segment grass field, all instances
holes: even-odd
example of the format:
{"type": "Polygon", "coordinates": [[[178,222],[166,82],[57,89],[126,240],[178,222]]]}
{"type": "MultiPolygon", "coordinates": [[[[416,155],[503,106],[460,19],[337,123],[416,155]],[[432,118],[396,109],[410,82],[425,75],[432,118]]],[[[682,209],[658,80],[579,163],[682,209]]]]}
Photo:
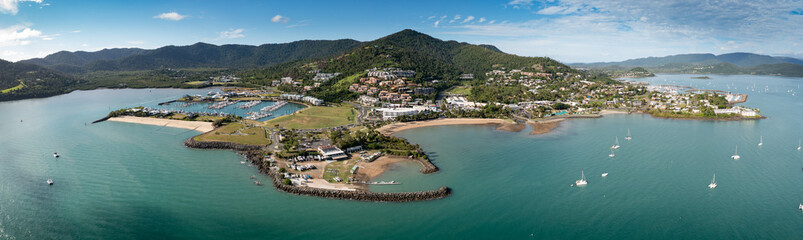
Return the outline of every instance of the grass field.
{"type": "Polygon", "coordinates": [[[345,161],[339,161],[331,163],[326,165],[323,175],[323,179],[332,182],[332,178],[336,176],[340,177],[344,182],[348,182],[349,177],[353,176],[350,171],[355,164],[355,160],[347,160],[345,161]]]}
{"type": "Polygon", "coordinates": [[[447,91],[447,93],[465,95],[469,95],[471,91],[472,87],[470,86],[457,86],[447,91]]]}
{"type": "Polygon", "coordinates": [[[293,114],[279,117],[265,122],[265,126],[273,126],[277,124],[286,129],[310,129],[332,127],[340,126],[350,124],[355,122],[356,111],[349,104],[337,107],[329,107],[313,106],[299,111],[293,114]]]}
{"type": "Polygon", "coordinates": [[[200,141],[224,141],[252,145],[265,145],[272,144],[264,128],[260,127],[249,127],[239,123],[232,123],[219,128],[211,132],[195,137],[195,140],[200,141]]]}
{"type": "Polygon", "coordinates": [[[17,90],[21,89],[26,86],[22,81],[18,81],[20,82],[17,86],[10,88],[2,90],[0,90],[0,93],[6,93],[17,90]]]}
{"type": "Polygon", "coordinates": [[[208,82],[206,81],[191,81],[189,82],[185,82],[185,84],[194,85],[204,84],[208,82]]]}

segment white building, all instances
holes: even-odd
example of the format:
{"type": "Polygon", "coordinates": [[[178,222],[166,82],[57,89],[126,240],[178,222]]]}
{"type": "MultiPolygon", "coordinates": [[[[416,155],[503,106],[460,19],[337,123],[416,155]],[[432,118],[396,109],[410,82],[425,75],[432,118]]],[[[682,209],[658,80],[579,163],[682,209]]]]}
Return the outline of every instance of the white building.
{"type": "Polygon", "coordinates": [[[384,120],[393,119],[399,116],[410,115],[414,115],[422,112],[426,112],[430,111],[430,108],[422,106],[414,106],[410,108],[379,108],[374,110],[381,112],[384,120]]]}
{"type": "Polygon", "coordinates": [[[330,145],[326,146],[319,146],[318,148],[318,152],[323,156],[326,158],[330,158],[333,160],[340,160],[347,159],[348,157],[345,152],[338,148],[334,146],[330,145]]]}

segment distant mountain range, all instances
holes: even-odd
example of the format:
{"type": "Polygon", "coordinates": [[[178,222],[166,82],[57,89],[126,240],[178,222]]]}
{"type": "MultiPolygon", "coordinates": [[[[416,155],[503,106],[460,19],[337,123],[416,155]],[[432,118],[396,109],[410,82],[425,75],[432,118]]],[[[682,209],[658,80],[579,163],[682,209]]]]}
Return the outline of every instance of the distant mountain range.
{"type": "Polygon", "coordinates": [[[97,71],[144,70],[152,70],[166,68],[198,68],[202,67],[215,68],[246,68],[265,67],[290,61],[309,58],[324,57],[340,53],[358,46],[361,42],[349,39],[341,40],[307,40],[276,44],[264,44],[259,46],[241,45],[224,45],[218,46],[205,43],[198,43],[187,46],[167,46],[151,50],[131,48],[106,49],[94,52],[79,51],[75,52],[62,51],[44,57],[20,61],[20,63],[30,63],[50,68],[66,73],[79,73],[97,71]]]}
{"type": "Polygon", "coordinates": [[[803,77],[803,60],[795,58],[785,57],[778,57],[749,53],[730,53],[721,55],[707,54],[685,54],[662,57],[651,57],[634,59],[618,62],[576,63],[570,65],[574,67],[606,70],[611,71],[619,71],[629,69],[635,67],[642,67],[652,72],[667,73],[719,74],[741,74],[774,75],[803,77]]]}

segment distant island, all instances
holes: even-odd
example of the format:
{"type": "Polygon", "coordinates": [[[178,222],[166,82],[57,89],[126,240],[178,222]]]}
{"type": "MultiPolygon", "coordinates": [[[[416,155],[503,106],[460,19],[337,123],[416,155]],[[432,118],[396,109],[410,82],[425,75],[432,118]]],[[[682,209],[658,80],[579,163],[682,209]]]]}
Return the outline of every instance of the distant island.
{"type": "Polygon", "coordinates": [[[710,79],[710,77],[706,76],[700,76],[696,77],[690,77],[693,79],[710,79]]]}
{"type": "Polygon", "coordinates": [[[659,73],[688,74],[715,74],[732,75],[736,74],[755,75],[768,75],[798,77],[803,77],[803,60],[789,57],[776,57],[764,55],[748,53],[732,53],[728,54],[717,55],[709,54],[684,54],[662,57],[653,57],[633,59],[619,62],[577,63],[570,64],[572,67],[610,72],[623,71],[635,67],[642,67],[652,72],[659,73]]]}

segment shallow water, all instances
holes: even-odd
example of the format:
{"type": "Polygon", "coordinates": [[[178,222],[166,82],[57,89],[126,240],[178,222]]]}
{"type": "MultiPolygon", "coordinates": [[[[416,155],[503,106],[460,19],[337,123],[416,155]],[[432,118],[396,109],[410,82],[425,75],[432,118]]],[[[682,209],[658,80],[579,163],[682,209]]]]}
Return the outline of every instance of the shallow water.
{"type": "Polygon", "coordinates": [[[372,187],[378,191],[434,190],[443,185],[453,188],[453,196],[440,200],[410,203],[377,203],[324,199],[280,193],[269,186],[253,186],[250,176],[269,182],[253,168],[239,163],[243,158],[230,151],[189,149],[182,146],[182,141],[198,133],[188,130],[114,122],[84,125],[115,109],[153,104],[186,94],[203,94],[208,90],[158,89],[81,91],[55,97],[0,103],[0,239],[84,239],[88,238],[147,239],[157,238],[206,239],[280,238],[287,239],[418,239],[422,238],[479,239],[557,239],[578,238],[601,239],[718,239],[751,238],[795,239],[803,235],[803,214],[796,208],[803,200],[803,152],[794,150],[803,133],[803,100],[787,91],[803,83],[801,78],[746,76],[712,76],[710,80],[689,79],[690,75],[662,75],[646,81],[719,89],[769,85],[770,92],[739,91],[750,94],[745,106],[757,107],[769,118],[757,121],[723,122],[655,119],[647,115],[611,115],[596,119],[577,119],[565,121],[551,133],[530,137],[528,128],[518,133],[499,131],[487,126],[441,126],[407,130],[397,134],[423,147],[442,171],[422,176],[416,163],[402,163],[378,180],[396,180],[402,185],[372,187]],[[570,187],[584,170],[590,184],[584,187],[570,187]],[[613,159],[607,156],[616,136],[622,145],[613,159]],[[742,158],[736,162],[729,158],[737,144],[742,158]],[[719,186],[713,190],[706,188],[715,172],[719,186]],[[630,127],[634,140],[622,140],[630,127]],[[57,181],[52,187],[45,184],[47,177],[57,181]],[[59,151],[61,158],[53,159],[52,152],[59,151]],[[765,146],[756,146],[761,135],[765,146]],[[605,179],[599,175],[604,172],[611,174],[605,179]]]}

